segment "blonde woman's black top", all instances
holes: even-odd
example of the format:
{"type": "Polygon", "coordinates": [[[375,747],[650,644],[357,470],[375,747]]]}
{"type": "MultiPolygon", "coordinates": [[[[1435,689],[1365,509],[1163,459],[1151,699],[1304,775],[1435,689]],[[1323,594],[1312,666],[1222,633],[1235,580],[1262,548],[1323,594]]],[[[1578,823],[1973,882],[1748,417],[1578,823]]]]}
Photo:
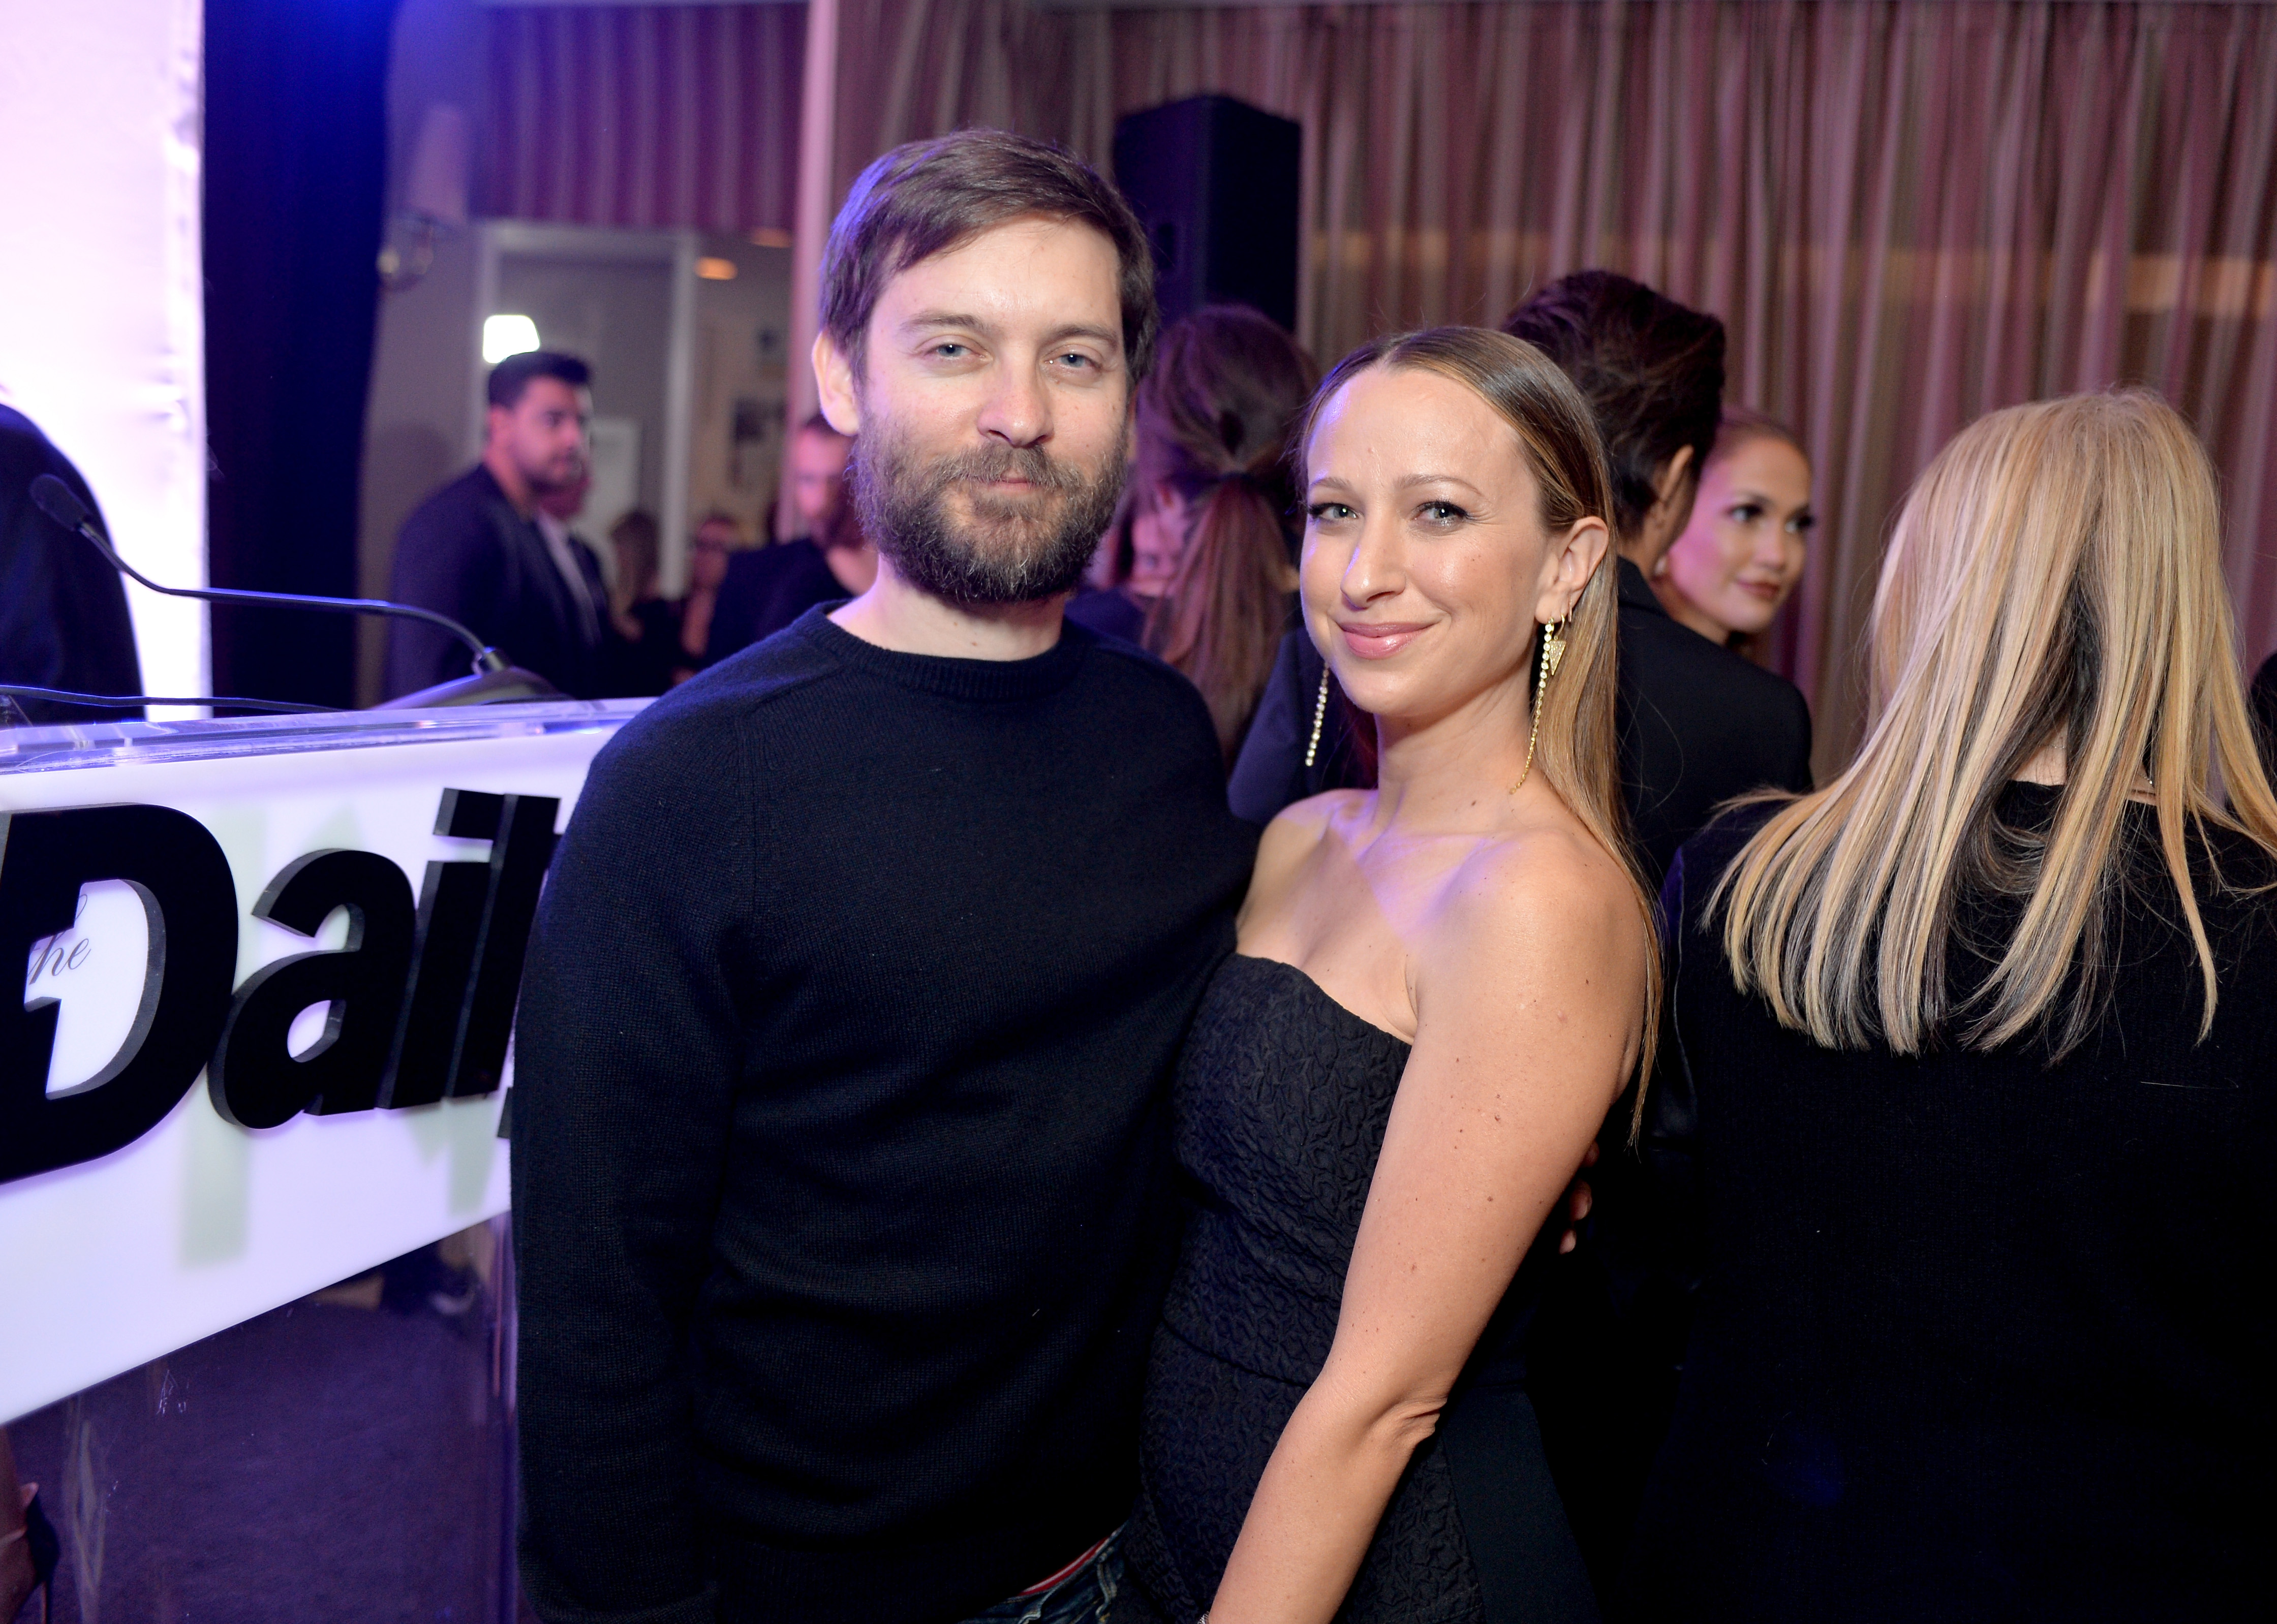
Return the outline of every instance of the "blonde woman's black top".
{"type": "MultiPolygon", "coordinates": [[[[2277,901],[2214,886],[2200,853],[2198,896],[2220,970],[2220,996],[2211,1034],[2200,1041],[2201,981],[2191,943],[2158,860],[2153,811],[2128,809],[2124,892],[2111,942],[2110,1000],[2088,1040],[2052,1064],[2042,1043],[1908,1059],[1881,1049],[1837,1053],[1777,1024],[1763,1000],[1738,994],[1706,901],[1762,814],[1727,816],[1684,847],[1664,890],[1674,1014],[1663,1118],[1685,1130],[1658,1159],[1692,1180],[1702,1245],[1698,1309],[1676,1423],[1658,1461],[1626,1581],[1631,1616],[1658,1620],[2236,1620],[2277,1613],[2266,1517],[2277,1474],[2277,1317],[2269,1286],[2277,1233],[2268,1182],[2277,1158],[2277,901]]],[[[2014,930],[2019,903],[1979,899],[1959,907],[1953,985],[1972,986],[2014,930]]],[[[2211,834],[2220,871],[2235,887],[2277,878],[2250,841],[2211,834]]],[[[2001,794],[1998,815],[2019,829],[2047,828],[2059,792],[2016,784],[2001,794]]]]}

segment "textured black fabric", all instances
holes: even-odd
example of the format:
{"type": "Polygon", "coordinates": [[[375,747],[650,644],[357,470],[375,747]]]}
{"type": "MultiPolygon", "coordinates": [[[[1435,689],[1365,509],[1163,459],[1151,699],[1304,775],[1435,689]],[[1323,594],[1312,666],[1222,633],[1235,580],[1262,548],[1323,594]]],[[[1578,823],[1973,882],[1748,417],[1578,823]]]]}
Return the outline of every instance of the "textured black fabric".
{"type": "MultiPolygon", "coordinates": [[[[573,534],[569,546],[586,582],[591,611],[574,596],[535,521],[520,515],[487,468],[479,464],[431,495],[402,523],[393,558],[391,598],[455,618],[518,666],[541,674],[571,697],[597,697],[606,684],[602,614],[609,599],[597,557],[573,534]]],[[[438,628],[399,618],[390,619],[386,691],[396,696],[471,674],[470,656],[461,641],[438,628]]]]}
{"type": "MultiPolygon", "coordinates": [[[[1177,1154],[1198,1195],[1147,1371],[1140,1499],[1124,1544],[1131,1578],[1158,1617],[1190,1624],[1215,1592],[1260,1477],[1292,1411],[1323,1365],[1334,1337],[1346,1271],[1409,1046],[1339,1006],[1299,970],[1276,961],[1236,956],[1214,978],[1179,1065],[1175,1093],[1177,1154]]],[[[1419,1450],[1394,1494],[1338,1619],[1476,1624],[1593,1618],[1588,1586],[1537,1444],[1529,1451],[1493,1400],[1466,1403],[1467,1390],[1523,1394],[1523,1336],[1539,1270],[1529,1259],[1480,1343],[1436,1437],[1419,1450]],[[1514,1566],[1565,1576],[1561,1597],[1579,1608],[1489,1607],[1466,1529],[1474,1525],[1519,1552],[1514,1566]],[[1473,1471],[1459,1479],[1448,1462],[1467,1442],[1473,1471]]]]}
{"type": "Polygon", "coordinates": [[[674,670],[695,668],[705,663],[686,653],[682,642],[683,603],[652,597],[631,606],[628,613],[639,627],[639,637],[628,640],[617,634],[607,639],[603,648],[601,687],[607,697],[657,696],[670,688],[674,670]]]}
{"type": "Polygon", "coordinates": [[[715,603],[707,639],[705,663],[715,664],[794,623],[811,608],[845,600],[851,595],[832,573],[821,547],[811,539],[798,538],[733,554],[715,603]]]}
{"type": "MultiPolygon", "coordinates": [[[[1656,884],[1681,842],[1702,826],[1720,803],[1752,790],[1767,787],[1799,792],[1810,787],[1811,725],[1808,707],[1794,686],[1670,618],[1635,565],[1621,558],[1618,567],[1618,720],[1624,794],[1633,838],[1656,884]]],[[[1344,708],[1331,696],[1314,765],[1304,766],[1324,664],[1302,627],[1285,638],[1232,776],[1229,795],[1237,815],[1262,825],[1288,804],[1328,789],[1363,784],[1362,757],[1354,750],[1344,708]]]]}
{"type": "MultiPolygon", "coordinates": [[[[29,487],[42,474],[62,479],[104,528],[99,506],[80,473],[29,418],[0,405],[0,681],[87,693],[131,694],[143,691],[124,586],[118,573],[84,538],[63,529],[31,503],[29,487]]],[[[139,720],[140,710],[101,710],[26,699],[17,702],[34,723],[139,720]]]]}
{"type": "Polygon", "coordinates": [[[1151,657],[1070,626],[1050,653],[1013,663],[892,654],[847,634],[821,611],[680,687],[626,725],[596,761],[549,879],[529,960],[517,1031],[514,1183],[521,1289],[520,1394],[528,1589],[547,1620],[712,1619],[706,1571],[719,1574],[723,1619],[925,1624],[963,1618],[1053,1573],[1123,1521],[1135,1484],[1138,1385],[1176,1244],[1167,1089],[1178,1043],[1219,959],[1253,857],[1253,833],[1226,811],[1213,730],[1194,690],[1151,657]]]}
{"type": "Polygon", "coordinates": [[[1680,846],[1729,799],[1763,787],[1800,793],[1810,787],[1811,722],[1807,704],[1796,687],[1668,617],[1639,567],[1624,558],[1618,561],[1618,724],[1623,779],[1632,837],[1646,861],[1648,877],[1656,884],[1680,846]]]}
{"type": "MultiPolygon", "coordinates": [[[[1652,1620],[2244,1620],[2277,1616],[2266,1522],[2277,1440],[2277,1316],[2266,1284],[2276,1234],[2267,1187],[2277,1152],[2277,899],[2216,890],[2200,853],[2198,895],[2221,974],[2213,1030],[2197,1041],[2203,999],[2191,943],[2158,861],[2153,810],[2127,811],[2127,899],[2111,960],[2113,998],[2089,1041],[2053,1065],[2031,1040],[1986,1055],[1945,1047],[1923,1058],[1824,1051],[1735,990],[1706,899],[1762,814],[1727,816],[1687,846],[1666,885],[1675,1022],[1667,1076],[1681,1143],[1660,1146],[1695,1195],[1705,1272],[1676,1421],[1655,1472],[1632,1563],[1632,1617],[1652,1620]]],[[[1978,898],[1959,907],[1954,985],[1973,987],[2010,936],[2019,906],[1978,898]]],[[[2277,874],[2249,841],[2215,833],[2212,850],[2231,883],[2266,886],[2277,874]]],[[[2012,828],[2045,829],[2058,792],[2014,784],[1997,805],[2012,828]]]]}

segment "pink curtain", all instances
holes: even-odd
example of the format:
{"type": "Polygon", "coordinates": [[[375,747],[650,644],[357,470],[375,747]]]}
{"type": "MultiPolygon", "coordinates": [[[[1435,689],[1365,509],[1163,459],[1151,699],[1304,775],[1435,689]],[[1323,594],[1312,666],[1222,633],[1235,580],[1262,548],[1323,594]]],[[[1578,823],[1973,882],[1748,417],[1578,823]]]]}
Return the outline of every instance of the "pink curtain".
{"type": "MultiPolygon", "coordinates": [[[[2128,382],[2159,389],[2194,421],[2223,471],[2228,569],[2250,659],[2277,646],[2277,6],[2165,0],[1503,0],[1499,3],[1161,9],[1040,9],[1023,0],[841,0],[836,186],[895,142],[975,124],[1051,135],[1104,163],[1119,113],[1207,90],[1234,94],[1304,124],[1302,336],[1324,360],[1386,327],[1497,320],[1532,287],[1574,268],[1606,264],[1723,315],[1732,330],[1731,395],[1794,422],[1813,454],[1824,523],[1803,588],[1771,641],[1771,657],[1812,697],[1824,769],[1847,752],[1859,722],[1854,650],[1892,511],[1934,450],[1975,415],[2014,401],[2128,382]]],[[[610,224],[746,230],[789,221],[803,6],[504,8],[492,12],[491,213],[610,224]]]]}
{"type": "Polygon", "coordinates": [[[2225,477],[2230,577],[2252,658],[2277,645],[2277,490],[2269,444],[2277,418],[2277,9],[2257,4],[2009,3],[1989,0],[1541,0],[1537,3],[1033,11],[1012,0],[845,0],[838,147],[840,185],[893,141],[976,123],[1050,134],[1104,162],[1118,113],[1207,90],[1236,95],[1304,123],[1302,336],[1325,360],[1385,327],[1497,320],[1533,286],[1574,268],[1606,264],[1723,315],[1732,330],[1732,397],[1793,421],[1813,452],[1824,523],[1806,582],[1772,641],[1773,658],[1813,699],[1823,770],[1846,755],[1859,725],[1854,650],[1888,520],[1909,482],[1946,437],[1984,410],[2045,395],[2130,382],[2159,389],[2193,419],[2225,477]]]}
{"type": "Polygon", "coordinates": [[[489,12],[489,133],[483,211],[493,216],[633,228],[695,228],[736,235],[767,228],[787,231],[793,218],[805,22],[803,4],[502,7],[489,12]]]}

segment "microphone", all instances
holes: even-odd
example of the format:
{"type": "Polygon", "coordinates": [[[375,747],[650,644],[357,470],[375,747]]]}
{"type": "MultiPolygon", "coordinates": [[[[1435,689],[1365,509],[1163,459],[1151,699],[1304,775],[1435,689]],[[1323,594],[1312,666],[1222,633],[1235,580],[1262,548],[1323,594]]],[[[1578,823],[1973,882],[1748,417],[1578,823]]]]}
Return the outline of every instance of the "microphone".
{"type": "Polygon", "coordinates": [[[339,613],[390,615],[427,623],[446,631],[472,651],[471,677],[441,684],[385,702],[381,709],[413,709],[522,700],[552,700],[565,697],[542,676],[512,665],[499,649],[488,646],[461,622],[430,611],[384,600],[340,598],[225,588],[181,588],[164,586],[148,579],[124,560],[93,521],[93,516],[64,481],[50,473],[34,479],[28,491],[34,506],[58,526],[88,540],[116,570],[156,593],[201,600],[339,613]]]}

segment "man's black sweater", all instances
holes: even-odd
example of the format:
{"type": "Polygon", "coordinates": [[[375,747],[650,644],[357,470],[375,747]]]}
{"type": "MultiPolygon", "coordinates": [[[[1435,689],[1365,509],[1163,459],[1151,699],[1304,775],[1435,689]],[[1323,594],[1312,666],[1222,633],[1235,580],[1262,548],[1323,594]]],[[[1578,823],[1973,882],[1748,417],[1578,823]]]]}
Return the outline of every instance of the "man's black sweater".
{"type": "Polygon", "coordinates": [[[1118,1523],[1134,1489],[1136,1399],[1176,1237],[1166,1142],[1166,1081],[1193,1007],[1231,938],[1254,839],[1227,810],[1215,735],[1199,695],[1168,667],[1070,625],[1052,651],[1015,663],[893,654],[854,638],[818,611],[666,696],[598,757],[549,879],[521,996],[514,1141],[526,1584],[547,1620],[839,1620],[928,1624],[964,1617],[1045,1576],[1118,1523]]]}

